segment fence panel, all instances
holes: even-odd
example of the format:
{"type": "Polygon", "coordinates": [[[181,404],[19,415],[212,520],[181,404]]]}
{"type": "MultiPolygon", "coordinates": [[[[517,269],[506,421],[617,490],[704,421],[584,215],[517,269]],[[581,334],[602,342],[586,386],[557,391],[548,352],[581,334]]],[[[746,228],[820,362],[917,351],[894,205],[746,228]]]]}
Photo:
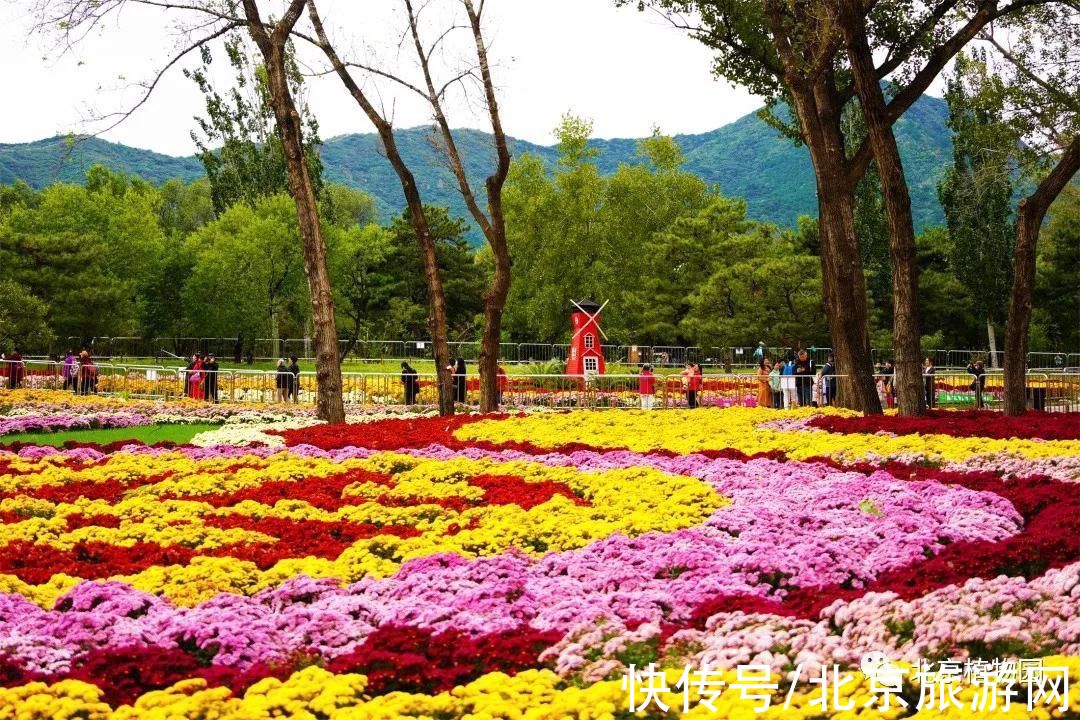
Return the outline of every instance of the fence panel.
{"type": "Polygon", "coordinates": [[[645,364],[657,365],[652,346],[638,345],[625,346],[626,358],[626,363],[633,366],[639,366],[645,364]]]}
{"type": "Polygon", "coordinates": [[[533,362],[548,362],[552,360],[554,356],[553,351],[553,346],[549,344],[535,343],[520,343],[518,346],[518,356],[522,362],[532,363],[533,362]]]}
{"type": "Polygon", "coordinates": [[[926,351],[926,353],[933,361],[935,367],[947,367],[949,362],[949,350],[941,350],[935,349],[926,351]]]}
{"type": "Polygon", "coordinates": [[[64,373],[62,364],[51,361],[28,360],[18,364],[10,361],[6,361],[0,365],[0,387],[8,388],[14,386],[31,389],[52,390],[64,389],[64,373]],[[15,377],[15,383],[11,383],[13,373],[15,377]]]}
{"type": "Polygon", "coordinates": [[[812,347],[809,352],[809,356],[814,363],[819,366],[825,364],[834,351],[829,347],[812,347]]]}
{"type": "Polygon", "coordinates": [[[1045,373],[1045,384],[1044,393],[1039,393],[1037,384],[1029,388],[1029,402],[1037,409],[1044,409],[1048,411],[1071,412],[1080,412],[1080,372],[1073,372],[1069,373],[1045,373]],[[1038,408],[1038,402],[1041,398],[1044,404],[1044,408],[1038,408]]]}
{"type": "Polygon", "coordinates": [[[478,361],[480,347],[480,343],[473,341],[463,341],[461,342],[452,342],[448,343],[452,357],[461,357],[467,361],[474,362],[478,361]]]}

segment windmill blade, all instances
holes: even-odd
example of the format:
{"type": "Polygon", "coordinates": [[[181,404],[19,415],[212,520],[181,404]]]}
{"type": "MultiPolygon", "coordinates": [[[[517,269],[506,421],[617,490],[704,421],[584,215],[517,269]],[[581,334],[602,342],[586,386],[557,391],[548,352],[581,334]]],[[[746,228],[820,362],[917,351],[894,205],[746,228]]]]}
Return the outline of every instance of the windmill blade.
{"type": "MultiPolygon", "coordinates": [[[[611,300],[606,300],[595,313],[591,315],[580,306],[577,301],[571,300],[572,304],[583,314],[588,318],[587,322],[593,322],[604,340],[607,340],[607,337],[599,323],[595,320],[610,301],[611,300]]],[[[580,332],[585,329],[586,325],[583,325],[572,337],[572,341],[580,332]]]]}
{"type": "MultiPolygon", "coordinates": [[[[609,300],[605,300],[592,318],[595,319],[603,311],[604,307],[608,304],[609,300]]],[[[596,326],[604,340],[608,339],[602,328],[598,322],[595,322],[596,326]]]]}

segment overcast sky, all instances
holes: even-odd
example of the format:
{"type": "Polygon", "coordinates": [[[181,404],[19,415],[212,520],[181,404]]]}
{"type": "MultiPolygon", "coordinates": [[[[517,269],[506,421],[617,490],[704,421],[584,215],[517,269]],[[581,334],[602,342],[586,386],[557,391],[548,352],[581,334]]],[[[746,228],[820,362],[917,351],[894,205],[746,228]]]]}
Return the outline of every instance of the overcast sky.
{"type": "MultiPolygon", "coordinates": [[[[710,75],[710,52],[654,14],[615,8],[613,0],[487,0],[486,31],[492,50],[504,126],[511,135],[544,144],[552,144],[552,130],[567,111],[593,119],[596,137],[640,137],[658,125],[666,134],[703,132],[725,124],[757,108],[761,100],[710,75]]],[[[96,131],[104,126],[91,118],[124,109],[138,96],[134,83],[149,79],[179,41],[174,24],[185,19],[181,13],[130,7],[62,58],[57,58],[44,38],[27,35],[32,22],[29,0],[0,0],[0,66],[4,67],[9,110],[0,123],[0,142],[26,142],[59,133],[96,131]]],[[[166,76],[146,105],[103,138],[174,155],[192,153],[193,116],[201,110],[201,95],[177,68],[166,76]]],[[[337,41],[355,57],[411,72],[411,58],[396,51],[397,33],[403,26],[399,0],[321,0],[319,6],[337,41]]],[[[371,126],[334,76],[309,79],[310,102],[320,123],[323,138],[354,132],[371,132],[371,126]]],[[[423,106],[384,86],[381,97],[394,107],[395,124],[404,127],[429,122],[423,106]]],[[[484,127],[473,103],[454,102],[451,123],[455,126],[484,127]]],[[[448,73],[461,58],[451,44],[443,61],[448,73]]],[[[427,16],[432,28],[445,20],[436,5],[427,16]]],[[[262,2],[263,7],[280,7],[280,2],[262,2]]]]}

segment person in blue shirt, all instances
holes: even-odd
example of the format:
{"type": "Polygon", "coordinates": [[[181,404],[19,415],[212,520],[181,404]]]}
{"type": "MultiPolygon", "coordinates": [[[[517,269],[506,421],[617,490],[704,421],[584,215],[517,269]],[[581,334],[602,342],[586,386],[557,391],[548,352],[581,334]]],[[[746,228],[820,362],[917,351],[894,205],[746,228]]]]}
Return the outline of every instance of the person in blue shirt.
{"type": "Polygon", "coordinates": [[[759,341],[758,345],[753,354],[754,362],[756,365],[760,365],[764,358],[765,352],[765,345],[764,341],[759,341]]]}
{"type": "Polygon", "coordinates": [[[784,364],[782,371],[781,383],[783,395],[783,405],[785,409],[795,408],[799,406],[799,402],[795,374],[795,360],[793,352],[789,351],[784,364]]]}

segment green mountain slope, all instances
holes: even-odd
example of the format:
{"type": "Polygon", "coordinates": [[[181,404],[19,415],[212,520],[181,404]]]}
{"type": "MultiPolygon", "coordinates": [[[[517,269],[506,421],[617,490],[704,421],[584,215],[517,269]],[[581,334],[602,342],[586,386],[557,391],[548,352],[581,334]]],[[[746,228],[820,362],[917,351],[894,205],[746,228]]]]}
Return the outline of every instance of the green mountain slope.
{"type": "Polygon", "coordinates": [[[85,180],[86,172],[92,165],[99,164],[158,183],[173,177],[189,180],[203,175],[203,167],[195,157],[175,157],[90,137],[69,138],[64,135],[24,144],[0,144],[0,183],[7,184],[22,180],[39,189],[55,182],[81,182],[85,180]]]}
{"type": "MultiPolygon", "coordinates": [[[[808,152],[782,137],[753,113],[708,133],[676,136],[687,155],[687,169],[718,185],[726,195],[746,197],[751,217],[791,227],[799,215],[816,215],[816,192],[808,152]]],[[[190,179],[201,175],[202,167],[194,157],[173,157],[92,138],[79,139],[72,147],[66,138],[57,137],[26,144],[0,145],[0,184],[22,179],[38,189],[55,181],[81,181],[89,167],[97,162],[157,183],[172,177],[190,179]]],[[[943,100],[924,95],[897,124],[897,135],[910,187],[916,228],[942,223],[942,212],[936,196],[936,185],[951,157],[951,137],[946,125],[947,107],[943,100]]],[[[404,203],[398,180],[373,133],[340,136],[325,141],[322,152],[328,179],[368,191],[376,198],[382,219],[398,212],[404,203]]],[[[426,202],[450,206],[457,215],[467,215],[455,181],[434,148],[428,128],[398,130],[398,146],[415,175],[426,202]]],[[[487,133],[465,129],[457,131],[457,140],[468,165],[467,172],[482,187],[483,174],[492,167],[493,153],[487,133]]],[[[596,159],[602,172],[611,173],[620,163],[635,162],[636,139],[594,140],[600,156],[596,159]]],[[[556,157],[555,148],[512,139],[513,153],[533,152],[550,161],[556,157]]]]}

